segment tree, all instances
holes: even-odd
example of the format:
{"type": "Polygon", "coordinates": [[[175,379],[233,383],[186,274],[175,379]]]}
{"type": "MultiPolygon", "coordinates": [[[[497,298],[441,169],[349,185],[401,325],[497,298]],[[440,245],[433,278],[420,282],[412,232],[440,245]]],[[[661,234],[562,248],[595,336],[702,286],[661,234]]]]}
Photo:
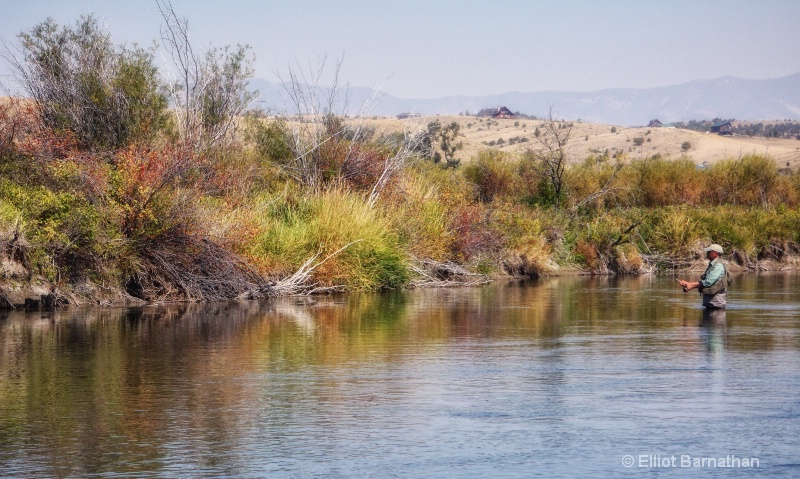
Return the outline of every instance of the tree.
{"type": "Polygon", "coordinates": [[[572,123],[562,123],[553,119],[551,106],[547,119],[541,126],[542,130],[536,138],[539,148],[530,150],[533,159],[538,163],[544,177],[552,195],[553,204],[558,208],[564,195],[564,175],[568,158],[567,144],[570,138],[572,129],[572,123]]]}
{"type": "Polygon", "coordinates": [[[421,133],[416,147],[418,152],[424,156],[430,158],[434,163],[439,164],[444,160],[444,168],[455,168],[460,164],[460,160],[455,157],[457,151],[463,147],[463,142],[457,141],[460,131],[460,126],[457,122],[453,122],[446,126],[442,126],[438,119],[428,123],[426,129],[421,133]]]}
{"type": "Polygon", "coordinates": [[[252,76],[255,57],[249,45],[226,46],[222,48],[211,48],[203,54],[196,53],[189,40],[188,20],[178,16],[169,0],[155,0],[164,22],[161,33],[162,41],[171,61],[170,72],[172,77],[167,89],[173,104],[179,137],[184,145],[195,151],[205,151],[234,139],[238,118],[246,111],[258,94],[248,90],[249,80],[252,76]]]}
{"type": "Polygon", "coordinates": [[[458,122],[452,122],[452,123],[441,129],[438,136],[439,146],[445,161],[445,168],[455,168],[460,164],[460,160],[455,157],[457,151],[461,149],[463,145],[462,141],[457,141],[460,129],[458,122]]]}
{"type": "Polygon", "coordinates": [[[100,27],[94,16],[83,16],[76,23],[74,28],[59,27],[53,19],[48,19],[27,32],[19,34],[20,46],[16,55],[7,45],[2,55],[12,65],[18,81],[36,105],[36,110],[44,127],[57,131],[70,131],[82,148],[120,148],[133,141],[144,139],[167,126],[167,101],[158,72],[153,63],[153,50],[145,50],[136,46],[131,48],[115,47],[108,32],[100,27]]]}
{"type": "Polygon", "coordinates": [[[691,146],[690,142],[686,141],[682,143],[681,148],[683,152],[684,152],[688,151],[691,147],[691,146]]]}

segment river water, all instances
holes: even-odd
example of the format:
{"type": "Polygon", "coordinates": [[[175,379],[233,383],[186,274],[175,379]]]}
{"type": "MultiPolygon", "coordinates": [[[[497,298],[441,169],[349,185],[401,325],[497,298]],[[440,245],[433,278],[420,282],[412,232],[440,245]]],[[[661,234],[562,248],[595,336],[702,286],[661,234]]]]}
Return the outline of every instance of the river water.
{"type": "Polygon", "coordinates": [[[704,314],[697,293],[683,294],[672,278],[556,278],[533,282],[499,282],[485,287],[199,305],[130,308],[70,308],[54,312],[0,312],[0,477],[477,477],[800,477],[800,290],[796,273],[738,276],[729,295],[729,310],[713,315],[704,314]]]}

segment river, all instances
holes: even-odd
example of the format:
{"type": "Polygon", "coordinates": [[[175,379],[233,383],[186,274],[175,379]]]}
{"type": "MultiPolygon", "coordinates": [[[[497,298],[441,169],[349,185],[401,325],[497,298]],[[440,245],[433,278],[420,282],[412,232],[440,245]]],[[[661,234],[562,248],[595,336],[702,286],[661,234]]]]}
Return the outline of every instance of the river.
{"type": "Polygon", "coordinates": [[[504,281],[481,287],[209,304],[186,304],[132,308],[68,308],[52,312],[0,312],[0,477],[379,477],[474,478],[497,477],[800,477],[800,292],[797,274],[745,274],[735,278],[727,312],[704,314],[698,293],[684,294],[670,277],[609,278],[563,277],[534,281],[504,281]]]}

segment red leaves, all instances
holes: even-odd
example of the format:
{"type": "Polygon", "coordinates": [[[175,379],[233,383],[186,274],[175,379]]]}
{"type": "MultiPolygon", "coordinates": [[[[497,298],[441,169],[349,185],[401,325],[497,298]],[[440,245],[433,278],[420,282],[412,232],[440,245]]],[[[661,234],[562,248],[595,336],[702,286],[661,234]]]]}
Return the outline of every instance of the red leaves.
{"type": "Polygon", "coordinates": [[[191,150],[176,148],[168,148],[156,149],[132,146],[116,153],[114,160],[114,190],[110,193],[122,209],[122,232],[128,237],[151,236],[158,233],[160,229],[183,223],[179,210],[172,208],[174,187],[179,181],[188,179],[195,164],[191,150]]]}
{"type": "Polygon", "coordinates": [[[454,231],[454,239],[452,245],[453,252],[456,256],[465,261],[475,256],[486,253],[495,253],[501,250],[504,239],[502,234],[491,225],[489,210],[479,204],[469,204],[461,207],[456,210],[450,222],[450,229],[454,231]]]}

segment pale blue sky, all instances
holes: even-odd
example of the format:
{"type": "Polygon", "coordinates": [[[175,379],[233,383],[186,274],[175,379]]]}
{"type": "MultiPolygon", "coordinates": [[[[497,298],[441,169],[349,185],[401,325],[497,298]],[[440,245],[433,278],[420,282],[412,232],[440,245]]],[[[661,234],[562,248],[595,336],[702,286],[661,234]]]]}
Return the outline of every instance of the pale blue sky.
{"type": "MultiPolygon", "coordinates": [[[[430,98],[453,94],[478,95],[516,91],[585,91],[621,87],[646,88],[730,75],[753,79],[774,78],[800,71],[800,0],[740,0],[582,1],[460,0],[342,1],[304,0],[264,1],[246,0],[173,0],[177,12],[189,19],[192,38],[199,45],[249,43],[257,54],[256,76],[275,82],[275,70],[285,72],[291,63],[314,64],[319,56],[339,57],[344,53],[342,77],[354,86],[381,86],[383,91],[403,98],[430,98]]],[[[159,35],[160,18],[152,1],[88,0],[0,0],[0,36],[7,41],[51,15],[58,23],[73,23],[82,14],[94,13],[107,26],[116,42],[148,44],[159,35]]]]}

